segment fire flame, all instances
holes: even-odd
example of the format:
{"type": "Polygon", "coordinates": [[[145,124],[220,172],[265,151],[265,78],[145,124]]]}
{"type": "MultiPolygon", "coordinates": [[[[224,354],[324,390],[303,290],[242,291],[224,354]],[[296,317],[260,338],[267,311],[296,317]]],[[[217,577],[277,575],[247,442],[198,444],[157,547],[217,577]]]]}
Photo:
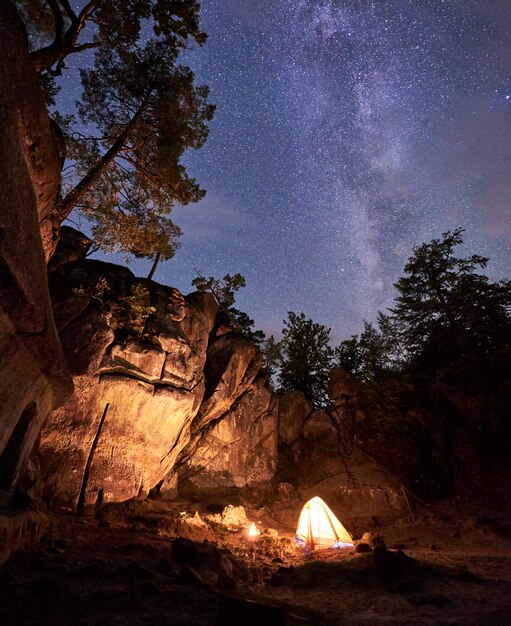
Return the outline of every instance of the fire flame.
{"type": "Polygon", "coordinates": [[[258,531],[255,525],[255,523],[252,523],[249,529],[248,533],[249,537],[254,538],[258,535],[258,531]]]}

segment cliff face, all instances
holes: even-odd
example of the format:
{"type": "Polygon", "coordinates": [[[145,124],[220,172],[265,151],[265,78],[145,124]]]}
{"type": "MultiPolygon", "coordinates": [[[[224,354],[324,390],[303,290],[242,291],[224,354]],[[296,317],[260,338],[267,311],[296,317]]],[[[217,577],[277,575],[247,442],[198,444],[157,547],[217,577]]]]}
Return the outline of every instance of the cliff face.
{"type": "Polygon", "coordinates": [[[52,224],[51,212],[60,182],[60,161],[39,82],[29,59],[25,34],[15,11],[9,2],[1,2],[0,7],[0,153],[2,172],[0,179],[0,489],[9,490],[18,483],[43,422],[50,411],[63,403],[71,393],[72,385],[55,329],[48,292],[45,261],[51,250],[52,224]],[[41,241],[40,228],[43,233],[44,247],[41,241]]]}
{"type": "Polygon", "coordinates": [[[177,290],[137,279],[125,268],[94,261],[83,261],[60,266],[51,276],[53,303],[62,342],[73,375],[76,391],[68,404],[54,413],[42,433],[40,458],[46,497],[72,509],[101,502],[118,501],[145,495],[155,487],[164,492],[172,482],[171,477],[181,452],[207,430],[209,423],[224,416],[236,400],[249,388],[261,365],[261,356],[250,342],[240,335],[229,333],[216,337],[213,331],[218,307],[212,295],[197,293],[184,297],[177,290]],[[114,320],[120,302],[130,302],[131,314],[138,306],[130,295],[137,286],[146,291],[151,314],[144,332],[137,337],[119,331],[119,322],[114,320]]]}

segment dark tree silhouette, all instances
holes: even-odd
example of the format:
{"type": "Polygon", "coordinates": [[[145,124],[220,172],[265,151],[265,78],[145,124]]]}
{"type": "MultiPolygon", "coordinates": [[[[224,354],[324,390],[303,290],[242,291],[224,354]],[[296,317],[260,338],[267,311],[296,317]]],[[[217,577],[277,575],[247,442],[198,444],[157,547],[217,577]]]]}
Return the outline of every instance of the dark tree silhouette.
{"type": "Polygon", "coordinates": [[[283,321],[285,325],[282,334],[280,367],[278,378],[280,390],[284,391],[294,389],[301,391],[313,404],[317,408],[325,406],[328,402],[327,390],[330,370],[333,363],[333,352],[329,345],[330,329],[307,318],[301,313],[288,312],[288,319],[283,321]]]}

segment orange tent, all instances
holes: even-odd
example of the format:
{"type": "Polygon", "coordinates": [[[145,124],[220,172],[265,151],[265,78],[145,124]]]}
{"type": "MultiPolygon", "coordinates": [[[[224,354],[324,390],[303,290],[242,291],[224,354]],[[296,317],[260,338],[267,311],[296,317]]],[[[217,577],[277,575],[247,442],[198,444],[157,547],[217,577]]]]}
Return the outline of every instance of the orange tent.
{"type": "Polygon", "coordinates": [[[324,549],[345,544],[353,545],[351,536],[324,501],[318,497],[314,497],[304,505],[299,518],[296,534],[299,539],[301,539],[310,550],[324,549]]]}

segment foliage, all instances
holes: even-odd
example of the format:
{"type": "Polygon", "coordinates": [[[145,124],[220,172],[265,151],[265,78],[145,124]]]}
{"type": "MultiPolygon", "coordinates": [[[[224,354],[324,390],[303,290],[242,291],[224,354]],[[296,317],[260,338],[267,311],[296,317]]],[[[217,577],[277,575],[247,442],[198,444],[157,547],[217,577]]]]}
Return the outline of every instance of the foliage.
{"type": "Polygon", "coordinates": [[[330,329],[307,318],[304,313],[297,314],[290,311],[282,332],[280,367],[278,378],[279,386],[281,391],[295,389],[300,391],[318,408],[326,405],[328,401],[327,390],[330,370],[333,364],[333,352],[329,345],[330,329]]]}
{"type": "Polygon", "coordinates": [[[236,299],[235,294],[242,288],[246,287],[246,281],[244,276],[239,273],[233,275],[227,274],[222,279],[217,279],[211,276],[207,278],[199,276],[192,280],[192,285],[196,287],[198,291],[211,291],[222,309],[227,316],[228,322],[233,325],[236,330],[251,340],[254,344],[260,348],[265,338],[264,332],[260,330],[254,330],[254,320],[247,314],[234,306],[236,299]]]}
{"type": "Polygon", "coordinates": [[[105,296],[110,290],[110,287],[107,279],[105,276],[101,276],[96,283],[92,290],[87,290],[82,286],[77,287],[72,289],[73,293],[79,296],[87,296],[92,298],[96,300],[103,305],[105,296]]]}
{"type": "Polygon", "coordinates": [[[477,255],[458,257],[455,249],[463,243],[463,229],[457,229],[414,249],[404,268],[404,275],[397,281],[395,302],[388,315],[379,314],[376,326],[365,323],[363,332],[341,343],[335,352],[337,363],[363,380],[361,399],[366,418],[359,426],[359,434],[370,453],[391,465],[383,458],[391,449],[402,476],[421,473],[422,488],[445,489],[449,477],[463,484],[467,465],[474,465],[483,453],[496,449],[493,432],[504,432],[507,412],[498,398],[510,397],[504,390],[510,387],[511,327],[511,281],[493,282],[478,270],[486,268],[488,259],[477,255]]]}
{"type": "Polygon", "coordinates": [[[77,104],[79,120],[68,126],[68,155],[73,166],[64,195],[57,207],[62,220],[75,208],[93,224],[93,235],[100,246],[107,251],[115,250],[141,257],[171,258],[175,252],[180,231],[168,217],[174,205],[196,202],[205,195],[194,179],[189,177],[180,159],[187,148],[199,149],[206,139],[214,107],[207,103],[208,88],[194,86],[194,75],[190,69],[177,63],[180,52],[192,43],[202,45],[207,37],[199,28],[199,3],[191,0],[129,0],[88,0],[76,14],[67,0],[16,0],[29,31],[33,62],[47,88],[48,100],[55,103],[56,89],[54,78],[67,69],[65,61],[68,56],[94,49],[94,62],[79,70],[84,91],[77,104]]]}
{"type": "Polygon", "coordinates": [[[227,274],[222,279],[216,279],[211,276],[208,279],[200,275],[192,280],[192,285],[196,287],[198,291],[211,291],[215,296],[220,305],[228,309],[235,304],[235,293],[246,286],[246,281],[243,275],[237,273],[233,275],[227,274]]]}
{"type": "Polygon", "coordinates": [[[463,228],[443,234],[441,239],[435,239],[416,248],[404,268],[405,273],[395,285],[398,292],[391,315],[399,326],[400,338],[410,359],[429,359],[430,366],[439,367],[467,353],[477,354],[481,358],[495,351],[502,340],[502,330],[509,327],[509,313],[511,305],[511,281],[505,280],[494,283],[485,275],[476,272],[477,268],[485,268],[488,262],[487,258],[477,255],[461,258],[455,256],[454,249],[463,242],[463,228]]]}
{"type": "Polygon", "coordinates": [[[273,381],[273,379],[277,373],[277,370],[282,357],[282,342],[276,340],[274,336],[271,335],[263,341],[261,348],[263,356],[263,367],[266,373],[266,376],[269,381],[273,381]]]}
{"type": "Polygon", "coordinates": [[[145,333],[146,323],[149,317],[157,312],[154,306],[150,306],[150,295],[148,290],[141,283],[137,283],[130,288],[130,295],[119,298],[116,302],[111,303],[110,310],[109,324],[119,337],[133,336],[139,338],[143,338],[145,333]]]}
{"type": "Polygon", "coordinates": [[[378,313],[377,328],[365,321],[363,332],[341,343],[335,352],[337,363],[363,380],[375,380],[386,371],[417,371],[423,368],[432,369],[448,365],[464,355],[473,354],[481,359],[500,348],[510,325],[509,313],[511,305],[511,281],[505,280],[494,283],[485,275],[477,273],[476,268],[486,268],[488,259],[477,255],[461,258],[455,256],[455,247],[463,242],[463,229],[443,233],[442,239],[435,239],[416,248],[404,267],[405,274],[396,283],[397,294],[389,315],[378,313]]]}

